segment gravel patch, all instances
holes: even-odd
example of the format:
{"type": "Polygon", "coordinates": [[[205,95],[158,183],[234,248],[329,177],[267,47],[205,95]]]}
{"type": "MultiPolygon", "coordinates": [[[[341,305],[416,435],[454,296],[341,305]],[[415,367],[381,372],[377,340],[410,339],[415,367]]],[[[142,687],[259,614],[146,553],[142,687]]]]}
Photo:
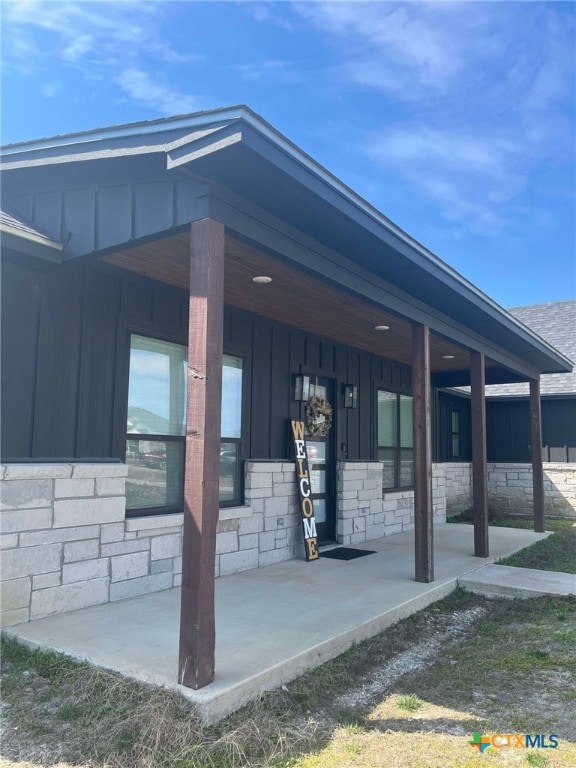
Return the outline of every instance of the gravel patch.
{"type": "Polygon", "coordinates": [[[420,670],[436,657],[439,652],[459,642],[463,633],[482,618],[488,612],[484,606],[479,606],[439,617],[430,617],[432,636],[397,654],[378,668],[372,670],[364,678],[357,687],[338,697],[333,704],[340,708],[352,708],[366,706],[395,683],[403,675],[420,670]]]}

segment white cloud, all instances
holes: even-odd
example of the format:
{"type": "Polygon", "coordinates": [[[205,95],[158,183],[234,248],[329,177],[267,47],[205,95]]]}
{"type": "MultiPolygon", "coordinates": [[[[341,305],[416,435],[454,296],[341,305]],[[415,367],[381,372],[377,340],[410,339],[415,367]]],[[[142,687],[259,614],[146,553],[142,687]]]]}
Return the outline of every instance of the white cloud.
{"type": "MultiPolygon", "coordinates": [[[[177,50],[167,43],[161,28],[160,10],[163,3],[152,0],[119,0],[115,2],[91,2],[79,0],[21,0],[3,4],[3,17],[4,37],[8,41],[6,57],[8,63],[25,75],[45,68],[50,60],[55,58],[83,75],[87,82],[97,82],[103,79],[117,83],[124,95],[135,102],[164,114],[181,113],[196,108],[195,100],[163,83],[160,73],[165,67],[199,60],[193,52],[177,50]]],[[[46,96],[56,95],[45,87],[42,92],[46,96]]]]}
{"type": "Polygon", "coordinates": [[[518,147],[505,138],[485,140],[473,134],[465,135],[459,132],[442,131],[416,126],[381,132],[370,137],[366,150],[380,165],[391,170],[398,176],[407,180],[411,188],[419,191],[436,203],[446,220],[453,222],[464,222],[475,231],[490,231],[502,225],[501,205],[510,201],[524,189],[526,181],[521,169],[522,156],[518,147]]]}
{"type": "Polygon", "coordinates": [[[381,129],[365,136],[360,148],[380,165],[433,201],[447,220],[480,230],[503,226],[503,205],[521,206],[519,198],[528,188],[534,175],[549,166],[573,161],[574,143],[573,129],[575,78],[573,50],[574,18],[553,4],[422,2],[399,3],[385,2],[361,3],[322,2],[293,4],[294,9],[323,32],[335,60],[331,73],[343,90],[372,94],[374,109],[384,116],[381,129]]]}
{"type": "MultiPolygon", "coordinates": [[[[460,46],[450,39],[450,28],[445,23],[445,12],[441,4],[429,3],[357,3],[320,2],[316,3],[296,3],[294,8],[317,25],[340,39],[343,53],[347,61],[345,67],[351,79],[380,90],[398,92],[408,83],[413,89],[443,88],[461,70],[463,63],[460,46]]],[[[415,96],[412,90],[404,95],[411,99],[415,96]]]]}
{"type": "Polygon", "coordinates": [[[281,0],[271,0],[271,2],[261,3],[249,0],[243,3],[244,9],[254,20],[260,23],[267,23],[272,24],[287,31],[293,31],[294,27],[284,10],[286,3],[281,2],[281,0]]]}
{"type": "Polygon", "coordinates": [[[197,106],[195,99],[191,96],[182,93],[152,79],[150,75],[141,69],[130,68],[122,71],[120,75],[115,78],[115,82],[119,85],[124,93],[132,100],[147,107],[156,109],[163,114],[170,116],[193,111],[197,106]]]}
{"type": "Polygon", "coordinates": [[[60,55],[65,61],[73,62],[81,60],[84,56],[92,51],[94,47],[94,37],[90,35],[78,35],[65,46],[60,55]]]}

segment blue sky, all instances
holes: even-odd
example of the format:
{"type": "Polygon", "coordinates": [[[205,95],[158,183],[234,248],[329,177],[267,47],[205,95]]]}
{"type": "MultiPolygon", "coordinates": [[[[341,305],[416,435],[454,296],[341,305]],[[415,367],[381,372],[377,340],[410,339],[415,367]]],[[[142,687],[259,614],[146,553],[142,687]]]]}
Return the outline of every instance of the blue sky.
{"type": "Polygon", "coordinates": [[[572,298],[576,295],[575,147],[576,143],[576,6],[570,2],[327,3],[323,2],[89,2],[5,0],[2,4],[3,143],[241,103],[247,104],[412,235],[506,307],[572,298]]]}

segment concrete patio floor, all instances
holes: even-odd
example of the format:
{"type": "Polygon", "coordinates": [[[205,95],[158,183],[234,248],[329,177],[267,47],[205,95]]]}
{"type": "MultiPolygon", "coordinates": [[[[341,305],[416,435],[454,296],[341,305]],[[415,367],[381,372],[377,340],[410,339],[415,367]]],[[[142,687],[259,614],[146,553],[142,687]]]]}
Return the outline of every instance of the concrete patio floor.
{"type": "Polygon", "coordinates": [[[4,634],[33,647],[52,649],[141,681],[177,690],[197,705],[200,716],[209,723],[235,710],[263,691],[273,689],[343,652],[354,644],[451,593],[456,587],[459,577],[548,536],[515,528],[490,528],[490,558],[473,557],[473,526],[448,524],[435,527],[435,581],[429,585],[414,582],[414,538],[413,531],[372,541],[355,548],[373,550],[377,553],[348,562],[325,558],[307,564],[298,560],[222,577],[216,581],[216,675],[214,683],[196,692],[177,684],[180,589],[175,589],[70,612],[11,627],[4,634]]]}

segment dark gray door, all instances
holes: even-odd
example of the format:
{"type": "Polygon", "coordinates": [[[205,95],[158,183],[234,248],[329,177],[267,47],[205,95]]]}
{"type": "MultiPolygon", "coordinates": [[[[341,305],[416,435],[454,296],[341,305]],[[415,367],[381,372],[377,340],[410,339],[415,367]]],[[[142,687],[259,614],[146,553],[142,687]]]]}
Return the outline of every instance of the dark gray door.
{"type": "MultiPolygon", "coordinates": [[[[334,412],[332,427],[328,434],[324,437],[312,437],[307,431],[306,440],[308,461],[317,533],[319,543],[335,541],[335,486],[336,476],[334,442],[335,426],[334,422],[335,416],[334,412]]],[[[320,376],[315,383],[311,383],[311,395],[325,396],[334,408],[335,404],[333,397],[334,381],[320,376]]]]}

